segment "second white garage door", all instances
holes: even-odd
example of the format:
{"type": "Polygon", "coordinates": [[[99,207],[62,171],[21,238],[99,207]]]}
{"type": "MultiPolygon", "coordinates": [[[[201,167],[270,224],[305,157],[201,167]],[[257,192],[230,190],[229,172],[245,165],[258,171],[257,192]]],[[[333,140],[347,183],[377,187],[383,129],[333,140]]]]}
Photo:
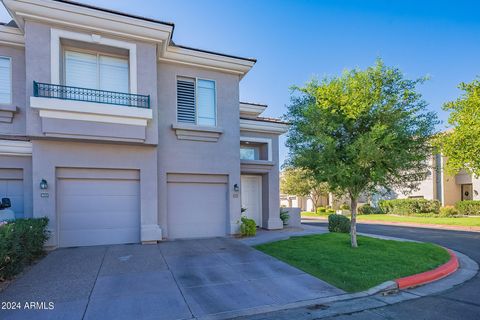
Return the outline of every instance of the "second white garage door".
{"type": "Polygon", "coordinates": [[[57,169],[57,211],[59,222],[59,246],[64,247],[112,244],[135,243],[140,241],[140,211],[139,188],[139,171],[133,170],[74,169],[57,169]]]}
{"type": "Polygon", "coordinates": [[[167,193],[168,239],[191,238],[225,236],[227,228],[227,176],[221,175],[207,175],[169,174],[167,178],[167,193]]]}

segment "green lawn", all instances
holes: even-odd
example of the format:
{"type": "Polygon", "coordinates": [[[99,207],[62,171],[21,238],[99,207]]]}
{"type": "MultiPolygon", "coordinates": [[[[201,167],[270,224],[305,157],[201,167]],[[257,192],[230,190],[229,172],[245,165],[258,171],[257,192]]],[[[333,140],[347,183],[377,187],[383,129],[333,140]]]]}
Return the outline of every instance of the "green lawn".
{"type": "Polygon", "coordinates": [[[375,286],[383,282],[433,269],[449,260],[449,254],[444,248],[428,243],[420,243],[385,240],[362,236],[358,237],[359,248],[355,249],[350,247],[350,234],[329,233],[318,235],[295,237],[285,240],[256,246],[255,248],[304,271],[348,292],[355,292],[365,290],[375,286]]]}
{"type": "Polygon", "coordinates": [[[301,211],[301,216],[308,217],[329,217],[327,216],[333,213],[327,213],[325,212],[320,214],[314,213],[316,212],[303,211],[302,213],[301,211]]]}
{"type": "MultiPolygon", "coordinates": [[[[373,214],[371,215],[357,215],[357,220],[362,221],[367,221],[372,220],[390,222],[403,222],[407,223],[430,224],[448,225],[455,226],[480,227],[480,216],[470,217],[432,217],[410,216],[399,216],[383,214],[373,214]]],[[[318,214],[311,212],[302,212],[301,215],[303,217],[317,217],[328,218],[328,214],[318,214]]]]}
{"type": "Polygon", "coordinates": [[[423,224],[438,224],[442,225],[465,226],[480,226],[480,217],[462,217],[456,218],[428,217],[406,216],[398,216],[382,214],[376,214],[372,215],[360,215],[356,218],[361,221],[376,220],[378,221],[395,222],[418,223],[423,224]]]}

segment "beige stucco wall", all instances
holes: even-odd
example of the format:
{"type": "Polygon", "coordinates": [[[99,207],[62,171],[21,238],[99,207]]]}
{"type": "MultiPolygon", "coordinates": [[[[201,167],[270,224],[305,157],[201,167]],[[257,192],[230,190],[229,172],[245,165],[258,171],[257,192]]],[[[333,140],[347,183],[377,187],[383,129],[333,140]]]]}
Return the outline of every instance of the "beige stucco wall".
{"type": "MultiPolygon", "coordinates": [[[[158,66],[158,107],[159,111],[158,146],[158,180],[159,218],[162,226],[167,226],[167,173],[219,174],[228,176],[228,216],[229,229],[227,233],[236,233],[239,227],[237,222],[240,218],[240,199],[239,192],[233,192],[234,183],[240,185],[240,168],[239,145],[240,138],[239,109],[239,77],[235,75],[177,64],[160,62],[158,66]],[[177,76],[195,77],[216,80],[217,108],[217,126],[223,130],[218,141],[214,142],[183,140],[178,139],[171,125],[177,124],[176,115],[176,86],[177,76]]],[[[168,237],[168,229],[165,229],[165,236],[168,237]]],[[[186,199],[178,199],[179,202],[186,199]]]]}
{"type": "Polygon", "coordinates": [[[26,129],[26,114],[25,91],[25,51],[23,48],[6,46],[0,45],[0,56],[4,57],[8,57],[11,59],[12,73],[12,103],[7,106],[15,106],[18,110],[13,114],[13,118],[11,123],[0,122],[0,134],[2,134],[17,136],[24,136],[26,129]]]}
{"type": "MultiPolygon", "coordinates": [[[[147,146],[136,146],[118,145],[94,143],[35,140],[33,144],[32,162],[33,200],[33,217],[40,217],[47,216],[50,220],[49,225],[52,235],[47,245],[56,246],[57,242],[58,213],[56,209],[57,204],[56,175],[56,168],[91,168],[114,169],[135,169],[140,171],[140,199],[141,227],[150,229],[158,224],[157,174],[157,153],[155,147],[147,146]],[[45,191],[37,187],[42,179],[47,180],[49,188],[45,191]],[[48,195],[42,196],[42,192],[48,195]]],[[[147,238],[142,229],[141,241],[160,240],[147,238]]]]}
{"type": "MultiPolygon", "coordinates": [[[[129,130],[135,130],[131,133],[138,141],[134,142],[149,144],[157,144],[158,139],[157,88],[157,60],[156,45],[152,43],[128,41],[136,46],[137,58],[137,93],[150,96],[151,108],[153,112],[153,119],[149,120],[146,129],[142,127],[144,140],[139,140],[138,127],[127,125],[110,124],[106,125],[100,122],[87,122],[87,128],[85,121],[80,121],[48,119],[48,123],[43,124],[38,110],[33,108],[26,108],[27,134],[33,138],[46,137],[44,125],[56,133],[48,135],[73,139],[79,139],[133,142],[128,137],[129,130]],[[69,128],[63,132],[62,128],[69,128]],[[116,132],[123,133],[116,136],[116,132]]],[[[30,98],[33,94],[33,81],[48,83],[52,83],[51,70],[51,29],[56,27],[41,23],[26,20],[25,26],[26,84],[26,103],[29,104],[30,98]]],[[[99,34],[110,39],[119,39],[111,35],[105,35],[99,34]]],[[[76,32],[82,32],[82,30],[72,30],[76,32]]]]}
{"type": "Polygon", "coordinates": [[[444,174],[443,177],[443,201],[442,205],[447,206],[451,206],[455,205],[456,202],[461,201],[461,185],[457,184],[455,180],[455,177],[444,174]]]}
{"type": "Polygon", "coordinates": [[[473,194],[473,200],[480,200],[480,177],[474,177],[472,178],[473,194]]]}

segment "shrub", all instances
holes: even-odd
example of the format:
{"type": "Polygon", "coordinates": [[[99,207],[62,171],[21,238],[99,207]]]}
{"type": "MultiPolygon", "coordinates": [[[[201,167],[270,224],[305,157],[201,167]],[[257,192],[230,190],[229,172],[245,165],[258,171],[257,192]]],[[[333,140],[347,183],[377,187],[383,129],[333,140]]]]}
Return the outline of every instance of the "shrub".
{"type": "Polygon", "coordinates": [[[23,268],[44,254],[44,245],[49,236],[47,229],[48,222],[48,218],[40,218],[38,219],[18,219],[10,222],[0,227],[0,281],[11,278],[16,274],[22,271],[23,268]]]}
{"type": "Polygon", "coordinates": [[[290,220],[290,214],[289,216],[288,210],[286,210],[282,208],[280,210],[280,219],[282,220],[283,224],[283,225],[287,225],[288,223],[289,218],[290,220]]]}
{"type": "Polygon", "coordinates": [[[342,215],[332,214],[328,216],[328,230],[331,232],[349,233],[350,231],[350,219],[342,215]]]}
{"type": "Polygon", "coordinates": [[[351,209],[349,205],[347,204],[342,204],[340,207],[341,210],[350,210],[351,209]]]}
{"type": "Polygon", "coordinates": [[[334,210],[330,208],[326,210],[326,213],[331,214],[335,213],[335,210],[334,210]]]}
{"type": "Polygon", "coordinates": [[[241,219],[240,231],[242,236],[255,236],[256,234],[256,224],[255,220],[247,218],[248,217],[242,216],[241,219]]]}
{"type": "Polygon", "coordinates": [[[480,200],[468,200],[464,201],[460,201],[455,204],[456,209],[458,210],[461,215],[480,215],[480,200]]]}
{"type": "Polygon", "coordinates": [[[319,207],[316,209],[316,213],[318,214],[322,214],[326,212],[328,210],[324,207],[319,207]]]}
{"type": "Polygon", "coordinates": [[[369,204],[365,204],[361,206],[360,206],[357,211],[357,214],[361,215],[378,214],[382,213],[383,212],[379,209],[381,208],[374,207],[369,204]]]}
{"type": "Polygon", "coordinates": [[[440,207],[440,211],[439,215],[443,217],[450,217],[459,215],[459,212],[455,207],[451,206],[440,207]]]}
{"type": "Polygon", "coordinates": [[[379,201],[379,206],[383,213],[401,215],[424,214],[438,214],[440,209],[440,202],[437,200],[433,200],[408,198],[409,199],[383,200],[379,201]]]}

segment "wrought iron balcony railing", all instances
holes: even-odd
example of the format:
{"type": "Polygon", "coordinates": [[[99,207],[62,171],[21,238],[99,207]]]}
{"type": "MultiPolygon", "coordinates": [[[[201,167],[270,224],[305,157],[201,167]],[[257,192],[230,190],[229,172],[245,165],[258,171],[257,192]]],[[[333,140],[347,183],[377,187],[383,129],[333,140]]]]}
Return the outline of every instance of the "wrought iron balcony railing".
{"type": "Polygon", "coordinates": [[[150,95],[143,95],[109,91],[76,87],[53,84],[42,83],[34,81],[33,83],[34,97],[42,97],[59,99],[90,102],[143,108],[150,108],[150,95]]]}

